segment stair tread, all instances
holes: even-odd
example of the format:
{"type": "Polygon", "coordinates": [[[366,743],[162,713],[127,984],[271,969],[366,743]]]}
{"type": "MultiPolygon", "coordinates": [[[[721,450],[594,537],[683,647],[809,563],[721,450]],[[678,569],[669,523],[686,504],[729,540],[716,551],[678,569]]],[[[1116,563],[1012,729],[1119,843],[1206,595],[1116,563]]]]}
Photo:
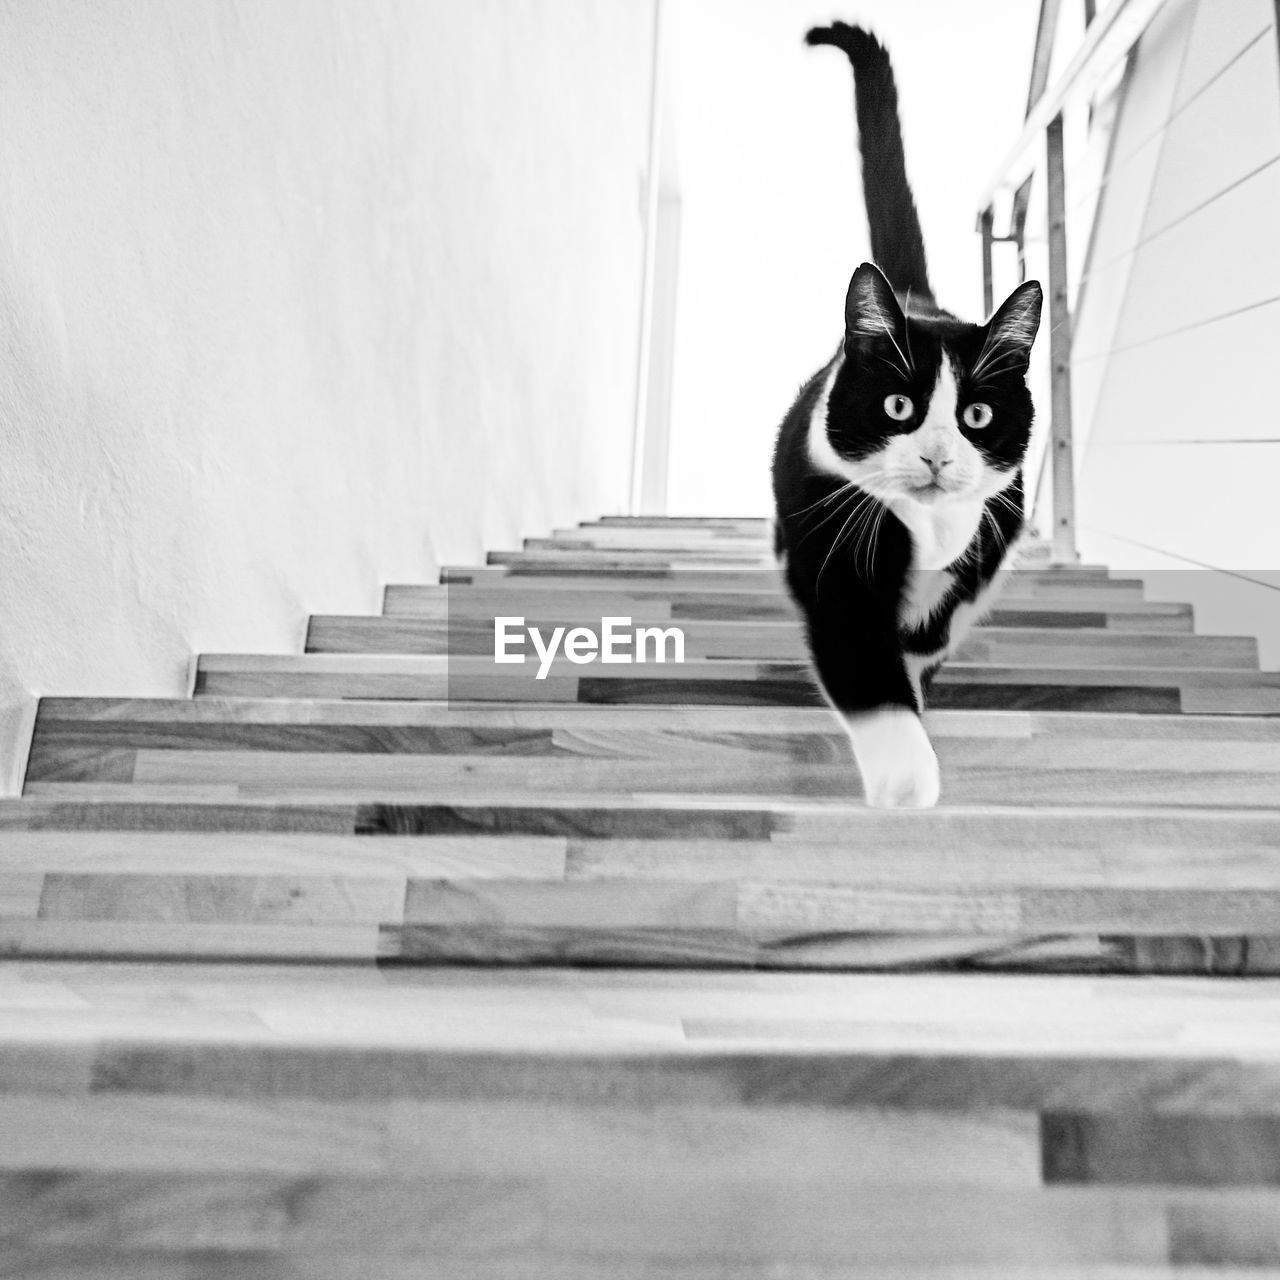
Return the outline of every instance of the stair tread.
{"type": "MultiPolygon", "coordinates": [[[[1136,1073],[1151,1062],[1222,1063],[1265,1086],[1268,1109],[1280,1110],[1280,982],[1239,985],[1226,1000],[1215,985],[1156,979],[1137,981],[1064,976],[1049,984],[1033,978],[950,975],[813,975],[652,972],[376,970],[360,967],[317,974],[303,966],[250,969],[192,963],[178,973],[88,963],[28,962],[0,972],[0,1044],[41,1043],[52,1033],[62,1042],[81,1035],[96,1050],[104,1028],[173,1045],[340,1047],[344,1042],[443,1052],[545,1053],[558,1043],[565,1058],[651,1053],[704,1060],[714,1077],[718,1057],[805,1051],[830,1065],[899,1052],[1004,1062],[1024,1054],[1083,1061],[1085,1053],[1131,1059],[1136,1073]],[[237,1014],[233,1031],[209,1036],[175,1021],[183,1009],[237,1014]],[[1070,1025],[1074,1042],[1064,1055],[1060,1031],[1070,1025]]],[[[1205,1104],[1184,1093],[1183,1105],[1194,1111],[1205,1104]]]]}
{"type": "MultiPolygon", "coordinates": [[[[159,698],[46,697],[41,700],[38,723],[72,722],[110,729],[136,722],[234,724],[313,724],[536,726],[600,726],[603,730],[621,728],[778,733],[809,732],[838,738],[844,735],[827,708],[786,706],[666,707],[627,706],[587,707],[577,704],[448,700],[395,700],[252,698],[163,699],[159,698]]],[[[1122,736],[1280,740],[1280,724],[1266,718],[1247,720],[1232,716],[1139,715],[1115,712],[1102,715],[1069,711],[955,710],[934,708],[925,711],[925,720],[937,734],[1002,737],[1052,733],[1073,736],[1122,736]]]]}
{"type": "Polygon", "coordinates": [[[781,833],[774,839],[611,839],[572,835],[419,835],[390,840],[327,832],[6,830],[0,861],[7,895],[26,893],[19,876],[76,876],[104,881],[145,875],[159,884],[166,878],[282,876],[321,882],[336,877],[383,877],[449,881],[694,882],[737,878],[795,884],[929,887],[1194,890],[1211,896],[1246,889],[1280,895],[1280,818],[1273,813],[1231,814],[1183,811],[1153,819],[1105,813],[1078,830],[1056,831],[1053,826],[1072,813],[1026,809],[952,811],[927,823],[860,828],[851,810],[808,831],[781,833]],[[940,832],[955,832],[948,848],[937,846],[940,832]],[[1237,847],[1221,847],[1228,836],[1237,847]]]}

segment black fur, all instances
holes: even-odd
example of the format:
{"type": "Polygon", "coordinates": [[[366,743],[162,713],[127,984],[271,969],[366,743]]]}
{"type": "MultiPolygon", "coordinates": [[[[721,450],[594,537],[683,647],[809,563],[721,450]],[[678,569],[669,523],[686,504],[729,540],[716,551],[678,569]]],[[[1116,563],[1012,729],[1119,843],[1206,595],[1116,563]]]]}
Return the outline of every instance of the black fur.
{"type": "Polygon", "coordinates": [[[872,257],[899,291],[928,302],[934,297],[928,278],[923,236],[906,170],[894,76],[887,52],[873,34],[837,21],[830,26],[811,29],[806,35],[808,45],[831,45],[845,52],[855,71],[855,99],[872,257]]]}
{"type": "MultiPolygon", "coordinates": [[[[1038,283],[1023,284],[983,326],[964,322],[935,306],[918,219],[906,175],[892,68],[880,42],[860,29],[839,23],[808,32],[808,44],[832,44],[846,52],[854,69],[866,199],[873,253],[894,284],[870,263],[859,267],[849,284],[843,341],[835,356],[805,384],[781,426],[773,463],[777,544],[791,592],[803,611],[813,663],[830,700],[845,716],[895,706],[920,712],[932,670],[926,670],[919,686],[911,678],[907,655],[938,655],[954,640],[950,629],[957,605],[975,600],[992,580],[1023,525],[1022,467],[1034,412],[1025,376],[1042,300],[1038,283]],[[972,445],[983,461],[971,474],[1010,480],[1002,494],[988,499],[970,544],[946,567],[952,584],[936,611],[915,626],[900,621],[901,606],[911,583],[913,534],[881,498],[820,464],[810,455],[809,426],[834,369],[824,420],[819,425],[843,465],[881,458],[888,444],[901,451],[925,420],[944,359],[957,377],[956,449],[972,445]],[[978,403],[991,406],[991,425],[974,430],[961,418],[966,407],[978,403]],[[887,416],[886,398],[908,396],[915,410],[904,422],[887,416]]],[[[938,475],[955,477],[940,454],[938,475]]]]}

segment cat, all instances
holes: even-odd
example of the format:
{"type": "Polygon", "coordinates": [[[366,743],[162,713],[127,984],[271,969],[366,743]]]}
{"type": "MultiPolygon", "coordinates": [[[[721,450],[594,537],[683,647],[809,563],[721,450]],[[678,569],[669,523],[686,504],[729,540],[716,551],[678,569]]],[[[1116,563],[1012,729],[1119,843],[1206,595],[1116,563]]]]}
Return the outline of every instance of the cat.
{"type": "Polygon", "coordinates": [[[937,305],[929,282],[922,233],[905,166],[894,76],[887,52],[873,34],[838,22],[808,31],[807,44],[835,46],[846,54],[854,70],[856,110],[872,258],[855,270],[846,293],[844,337],[836,354],[803,387],[779,429],[773,463],[776,547],[790,593],[802,612],[810,655],[822,690],[850,736],[867,803],[877,807],[930,807],[940,796],[939,763],[921,719],[932,676],[972,623],[988,609],[1024,524],[1022,470],[1035,412],[1025,376],[1041,313],[1042,291],[1036,280],[1020,285],[983,325],[964,322],[937,305]]]}

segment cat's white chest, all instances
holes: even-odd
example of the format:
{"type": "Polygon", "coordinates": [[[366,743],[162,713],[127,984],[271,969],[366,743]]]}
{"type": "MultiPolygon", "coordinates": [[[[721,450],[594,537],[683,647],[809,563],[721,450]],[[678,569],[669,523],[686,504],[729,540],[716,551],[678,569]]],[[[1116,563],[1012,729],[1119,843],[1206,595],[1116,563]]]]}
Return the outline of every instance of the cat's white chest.
{"type": "Polygon", "coordinates": [[[899,626],[907,630],[915,630],[925,625],[930,617],[940,608],[954,584],[954,576],[945,569],[926,570],[912,569],[908,575],[899,609],[899,626]]]}
{"type": "Polygon", "coordinates": [[[890,499],[890,508],[911,534],[913,546],[912,572],[929,572],[943,569],[960,557],[972,542],[982,518],[985,505],[983,499],[925,506],[909,498],[890,499]]]}
{"type": "Polygon", "coordinates": [[[910,533],[913,546],[913,558],[899,612],[899,624],[911,630],[923,626],[942,604],[953,586],[954,576],[946,569],[961,556],[972,542],[982,517],[984,504],[980,501],[926,507],[911,500],[891,503],[891,508],[910,533]]]}

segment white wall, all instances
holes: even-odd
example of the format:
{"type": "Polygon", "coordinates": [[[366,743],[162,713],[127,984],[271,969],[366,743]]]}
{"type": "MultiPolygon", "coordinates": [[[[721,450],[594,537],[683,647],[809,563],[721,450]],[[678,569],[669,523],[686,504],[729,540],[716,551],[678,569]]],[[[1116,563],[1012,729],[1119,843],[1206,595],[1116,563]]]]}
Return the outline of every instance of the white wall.
{"type": "Polygon", "coordinates": [[[765,513],[770,509],[769,464],[775,432],[799,385],[831,356],[843,332],[843,300],[853,268],[869,254],[854,124],[851,68],[840,53],[804,46],[804,31],[837,16],[861,21],[880,35],[892,54],[900,90],[907,157],[940,301],[966,318],[982,319],[980,252],[974,225],[979,194],[1021,129],[1039,6],[1031,0],[862,0],[854,9],[816,0],[674,0],[672,49],[683,206],[670,488],[672,511],[765,513]]]}
{"type": "Polygon", "coordinates": [[[1275,495],[1280,488],[1280,405],[1275,392],[1276,353],[1280,348],[1280,75],[1273,0],[1170,0],[1138,49],[1120,111],[1116,143],[1076,326],[1073,359],[1080,454],[1077,492],[1082,552],[1122,568],[1156,570],[1156,590],[1178,589],[1195,603],[1204,628],[1258,633],[1267,665],[1280,665],[1280,526],[1275,495]]]}
{"type": "Polygon", "coordinates": [[[427,578],[439,565],[625,503],[630,459],[642,246],[640,185],[647,145],[652,4],[643,0],[271,0],[137,0],[117,5],[0,3],[0,465],[0,790],[13,787],[35,694],[182,695],[194,650],[295,650],[308,612],[376,611],[384,581],[427,578]]]}

